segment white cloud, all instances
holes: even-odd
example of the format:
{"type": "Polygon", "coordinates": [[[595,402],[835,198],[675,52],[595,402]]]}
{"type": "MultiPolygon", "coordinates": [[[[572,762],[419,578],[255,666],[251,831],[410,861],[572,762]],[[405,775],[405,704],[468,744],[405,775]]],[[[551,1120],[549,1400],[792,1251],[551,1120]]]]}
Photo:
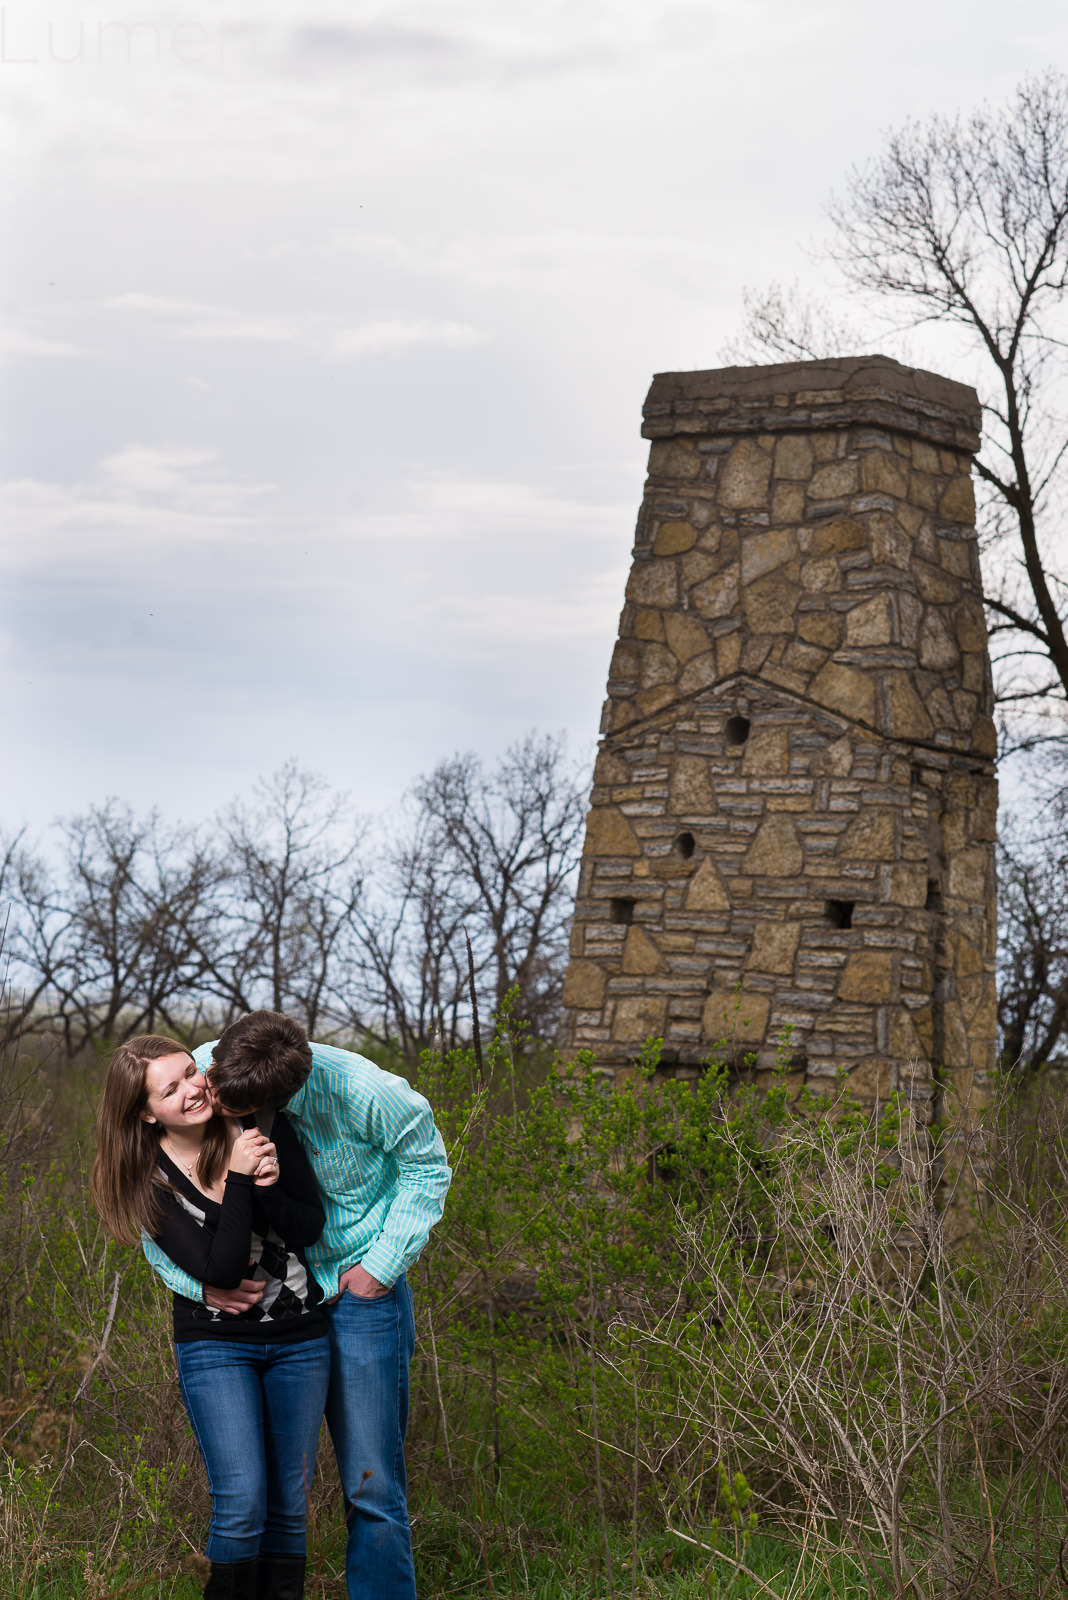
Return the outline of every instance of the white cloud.
{"type": "Polygon", "coordinates": [[[334,358],[343,359],[365,355],[405,353],[417,348],[438,347],[452,349],[466,348],[483,341],[487,336],[468,324],[449,320],[382,318],[339,330],[330,338],[329,351],[334,358]]]}
{"type": "Polygon", "coordinates": [[[183,338],[223,341],[232,340],[290,344],[321,323],[322,319],[297,315],[257,314],[222,306],[136,292],[129,292],[111,298],[105,302],[106,309],[145,315],[166,329],[173,326],[183,338]]]}
{"type": "Polygon", "coordinates": [[[247,312],[224,306],[138,292],[126,292],[106,300],[105,309],[151,318],[159,330],[198,340],[300,344],[308,350],[330,358],[344,360],[366,355],[399,354],[422,348],[463,349],[483,341],[487,336],[466,322],[432,317],[373,317],[364,322],[346,325],[340,316],[309,312],[285,314],[247,312]]]}
{"type": "Polygon", "coordinates": [[[17,323],[12,318],[0,319],[0,358],[38,358],[53,359],[85,356],[91,353],[84,347],[65,340],[60,340],[37,333],[27,325],[17,323]]]}

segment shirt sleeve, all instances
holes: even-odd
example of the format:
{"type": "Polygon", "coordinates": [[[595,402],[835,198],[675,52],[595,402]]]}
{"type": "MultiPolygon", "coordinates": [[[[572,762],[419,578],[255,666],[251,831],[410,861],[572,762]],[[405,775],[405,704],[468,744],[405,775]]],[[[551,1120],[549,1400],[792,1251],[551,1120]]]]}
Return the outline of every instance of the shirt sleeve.
{"type": "Polygon", "coordinates": [[[142,1248],[147,1262],[172,1292],[186,1299],[203,1303],[204,1285],[188,1273],[181,1270],[149,1235],[142,1233],[142,1248]]]}
{"type": "Polygon", "coordinates": [[[359,1093],[354,1079],[347,1098],[353,1130],[360,1138],[393,1156],[397,1170],[397,1186],[379,1234],[359,1262],[374,1279],[389,1287],[415,1262],[428,1240],[431,1227],[441,1218],[451,1177],[444,1146],[429,1103],[402,1078],[376,1070],[374,1093],[359,1093]]]}
{"type": "Polygon", "coordinates": [[[227,1175],[218,1223],[213,1231],[199,1223],[170,1193],[163,1198],[161,1226],[155,1240],[165,1254],[181,1269],[200,1283],[223,1289],[236,1288],[249,1271],[251,1239],[253,1179],[247,1174],[231,1172],[227,1175]]]}

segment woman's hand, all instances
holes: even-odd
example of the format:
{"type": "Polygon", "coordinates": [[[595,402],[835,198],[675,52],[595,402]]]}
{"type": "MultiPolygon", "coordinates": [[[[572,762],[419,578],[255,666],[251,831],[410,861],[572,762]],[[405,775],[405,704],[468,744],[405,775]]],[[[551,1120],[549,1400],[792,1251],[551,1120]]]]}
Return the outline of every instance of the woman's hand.
{"type": "Polygon", "coordinates": [[[279,1165],[275,1145],[268,1140],[261,1153],[261,1158],[254,1175],[255,1185],[261,1187],[268,1187],[278,1182],[280,1173],[279,1165]]]}
{"type": "Polygon", "coordinates": [[[239,1132],[231,1145],[229,1153],[229,1170],[251,1176],[255,1174],[261,1163],[275,1158],[274,1147],[256,1127],[239,1132]]]}

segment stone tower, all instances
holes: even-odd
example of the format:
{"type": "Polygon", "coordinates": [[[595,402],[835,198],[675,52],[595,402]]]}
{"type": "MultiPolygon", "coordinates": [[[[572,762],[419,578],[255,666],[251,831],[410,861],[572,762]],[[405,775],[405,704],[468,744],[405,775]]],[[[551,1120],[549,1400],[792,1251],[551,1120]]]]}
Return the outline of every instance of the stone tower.
{"type": "Polygon", "coordinates": [[[979,1093],[995,1058],[995,738],[970,473],[981,417],[974,390],[878,356],[656,376],[645,404],[643,434],[653,441],[618,643],[613,651],[564,992],[566,1049],[590,1048],[604,1070],[625,1068],[650,1035],[664,1038],[663,1065],[687,1075],[719,1040],[762,1074],[773,1066],[787,1026],[790,1069],[817,1087],[844,1070],[854,1093],[865,1102],[899,1088],[920,1099],[979,1093]]]}

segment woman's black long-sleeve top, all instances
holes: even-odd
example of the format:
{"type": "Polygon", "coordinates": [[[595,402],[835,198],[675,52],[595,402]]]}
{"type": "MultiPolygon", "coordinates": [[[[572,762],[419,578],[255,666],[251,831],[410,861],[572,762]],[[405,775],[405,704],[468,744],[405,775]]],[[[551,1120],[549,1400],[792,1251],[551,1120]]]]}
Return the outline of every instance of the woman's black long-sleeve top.
{"type": "Polygon", "coordinates": [[[293,1130],[282,1113],[276,1113],[270,1132],[279,1159],[279,1181],[270,1187],[258,1187],[251,1176],[229,1171],[221,1203],[206,1197],[161,1149],[158,1163],[166,1184],[156,1189],[163,1218],[154,1240],[180,1268],[207,1286],[228,1289],[251,1277],[266,1284],[262,1301],[250,1310],[233,1316],[179,1295],[173,1296],[175,1342],[219,1338],[266,1342],[293,1342],[326,1334],[322,1292],[305,1260],[304,1247],[318,1239],[326,1219],[312,1171],[293,1130]]]}

